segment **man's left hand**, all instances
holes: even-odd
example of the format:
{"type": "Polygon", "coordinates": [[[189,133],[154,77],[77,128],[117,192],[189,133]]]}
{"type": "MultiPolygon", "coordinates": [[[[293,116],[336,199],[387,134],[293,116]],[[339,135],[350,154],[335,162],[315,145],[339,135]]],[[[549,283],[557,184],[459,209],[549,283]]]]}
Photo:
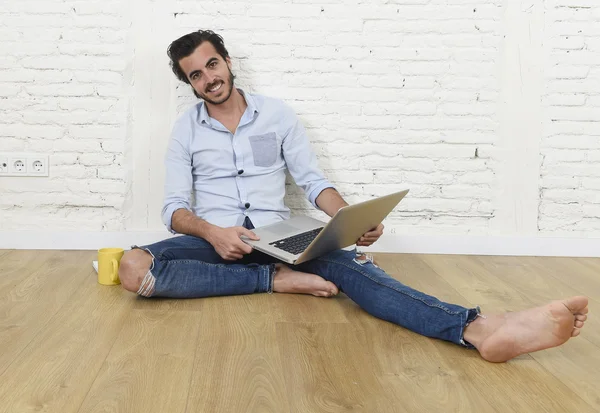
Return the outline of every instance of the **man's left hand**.
{"type": "Polygon", "coordinates": [[[384,228],[383,224],[379,224],[376,228],[366,233],[357,241],[356,245],[359,246],[369,246],[371,245],[379,239],[383,233],[384,228]]]}

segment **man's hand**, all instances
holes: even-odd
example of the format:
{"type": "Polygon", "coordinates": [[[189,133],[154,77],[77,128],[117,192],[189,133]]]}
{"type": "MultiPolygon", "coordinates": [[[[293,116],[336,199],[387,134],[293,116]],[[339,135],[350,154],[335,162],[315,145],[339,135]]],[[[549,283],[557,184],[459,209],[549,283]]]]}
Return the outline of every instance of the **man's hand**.
{"type": "Polygon", "coordinates": [[[207,240],[212,244],[216,251],[223,259],[231,261],[241,259],[243,255],[251,253],[253,249],[251,246],[243,242],[239,237],[243,235],[252,240],[259,240],[259,237],[253,232],[243,227],[240,226],[236,227],[222,228],[218,227],[212,230],[207,240]]]}
{"type": "Polygon", "coordinates": [[[357,242],[357,246],[369,246],[371,245],[379,239],[383,233],[384,228],[383,224],[379,224],[376,228],[364,234],[357,242]]]}

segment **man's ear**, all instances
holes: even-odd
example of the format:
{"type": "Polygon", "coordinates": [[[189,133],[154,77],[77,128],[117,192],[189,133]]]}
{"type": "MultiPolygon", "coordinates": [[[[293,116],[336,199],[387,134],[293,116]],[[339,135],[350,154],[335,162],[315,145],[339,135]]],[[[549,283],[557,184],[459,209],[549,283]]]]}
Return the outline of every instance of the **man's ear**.
{"type": "Polygon", "coordinates": [[[231,71],[232,67],[231,59],[228,57],[225,59],[228,66],[231,71]]]}

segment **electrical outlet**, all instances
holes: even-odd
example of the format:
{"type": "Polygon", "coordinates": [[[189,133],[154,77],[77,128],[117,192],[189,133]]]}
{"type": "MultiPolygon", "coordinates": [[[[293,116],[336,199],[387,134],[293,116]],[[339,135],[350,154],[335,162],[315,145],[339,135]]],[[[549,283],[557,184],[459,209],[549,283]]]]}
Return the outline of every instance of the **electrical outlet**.
{"type": "Polygon", "coordinates": [[[48,176],[48,155],[32,154],[27,155],[27,170],[29,176],[48,176]]]}
{"type": "Polygon", "coordinates": [[[14,156],[10,158],[9,165],[9,172],[14,175],[21,176],[19,175],[27,176],[27,161],[25,157],[21,156],[14,156]]]}
{"type": "Polygon", "coordinates": [[[49,176],[48,170],[49,156],[45,154],[27,153],[0,153],[0,176],[15,176],[19,177],[30,176],[49,176]]]}

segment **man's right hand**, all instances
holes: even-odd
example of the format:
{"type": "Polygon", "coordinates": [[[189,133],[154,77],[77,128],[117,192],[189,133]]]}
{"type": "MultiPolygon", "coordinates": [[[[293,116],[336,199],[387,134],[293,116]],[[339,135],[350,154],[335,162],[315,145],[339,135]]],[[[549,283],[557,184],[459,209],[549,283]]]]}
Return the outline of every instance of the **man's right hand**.
{"type": "Polygon", "coordinates": [[[220,228],[215,228],[211,233],[207,240],[212,244],[216,251],[223,259],[231,261],[241,259],[243,255],[251,253],[253,249],[251,246],[243,242],[239,237],[243,235],[252,240],[259,240],[260,238],[253,232],[243,227],[239,226],[238,227],[220,228]]]}

